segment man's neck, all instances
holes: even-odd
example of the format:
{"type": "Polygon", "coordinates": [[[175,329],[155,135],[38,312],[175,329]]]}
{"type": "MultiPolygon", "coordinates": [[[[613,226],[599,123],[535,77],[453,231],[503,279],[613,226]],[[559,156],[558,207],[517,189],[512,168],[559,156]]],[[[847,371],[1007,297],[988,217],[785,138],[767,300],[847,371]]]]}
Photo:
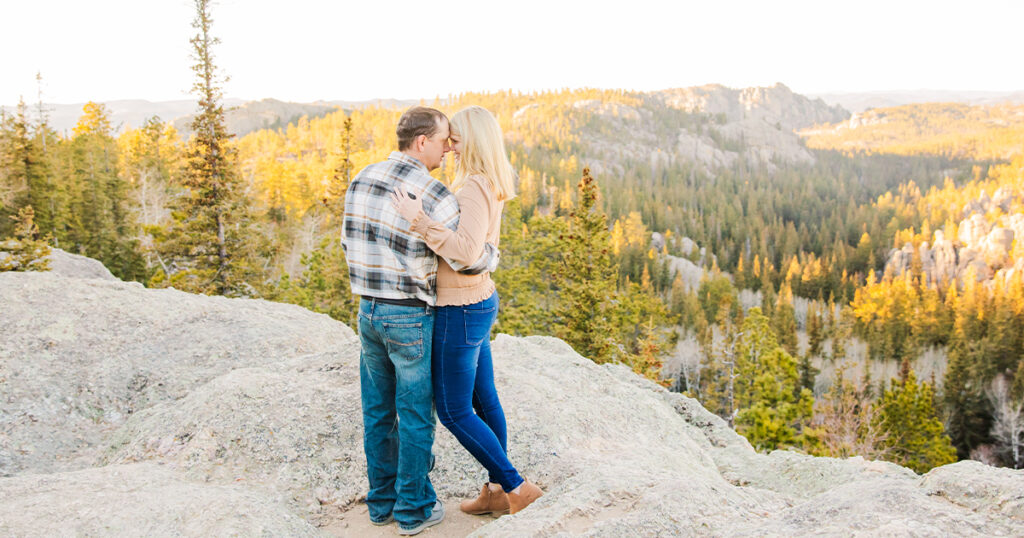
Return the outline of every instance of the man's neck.
{"type": "Polygon", "coordinates": [[[422,154],[413,153],[408,151],[399,151],[404,155],[410,158],[414,159],[419,163],[425,168],[427,168],[424,162],[422,154]]]}

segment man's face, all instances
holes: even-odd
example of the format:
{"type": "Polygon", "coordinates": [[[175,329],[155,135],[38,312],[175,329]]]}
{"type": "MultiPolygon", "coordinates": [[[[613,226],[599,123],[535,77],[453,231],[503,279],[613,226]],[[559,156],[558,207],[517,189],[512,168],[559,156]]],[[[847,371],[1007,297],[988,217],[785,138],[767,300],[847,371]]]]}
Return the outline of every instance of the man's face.
{"type": "Polygon", "coordinates": [[[440,127],[433,136],[425,138],[423,151],[424,155],[424,165],[430,170],[434,170],[440,166],[446,153],[451,150],[449,138],[450,135],[449,124],[447,120],[442,120],[440,127]]]}

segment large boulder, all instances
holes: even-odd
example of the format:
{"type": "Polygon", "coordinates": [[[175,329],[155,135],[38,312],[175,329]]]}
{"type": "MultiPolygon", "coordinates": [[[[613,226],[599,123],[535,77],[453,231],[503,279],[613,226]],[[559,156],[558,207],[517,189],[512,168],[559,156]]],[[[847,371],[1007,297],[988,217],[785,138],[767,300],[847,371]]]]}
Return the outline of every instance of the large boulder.
{"type": "Polygon", "coordinates": [[[51,248],[51,254],[45,258],[49,260],[50,271],[55,274],[71,278],[95,279],[113,281],[119,281],[100,261],[84,256],[67,252],[58,248],[51,248]]]}
{"type": "Polygon", "coordinates": [[[692,262],[689,259],[668,255],[665,257],[668,261],[670,274],[674,277],[678,276],[682,281],[686,289],[692,291],[699,289],[701,280],[704,276],[704,272],[703,268],[692,262]]]}
{"type": "MultiPolygon", "coordinates": [[[[355,518],[366,486],[358,387],[359,344],[351,331],[340,323],[293,306],[190,295],[170,290],[148,290],[126,283],[66,278],[44,274],[0,274],[0,303],[14,306],[15,316],[0,318],[0,387],[4,403],[0,421],[6,478],[0,478],[0,534],[305,535],[355,518]]],[[[547,494],[525,511],[498,519],[475,530],[478,535],[506,536],[572,534],[592,536],[878,534],[954,535],[1020,535],[1024,530],[1017,506],[1024,472],[981,467],[936,469],[923,478],[902,467],[855,458],[840,460],[782,452],[761,454],[695,400],[668,391],[619,365],[596,365],[556,338],[497,336],[493,343],[496,380],[509,423],[509,456],[523,474],[541,485],[547,494]]],[[[438,462],[431,479],[444,500],[474,495],[485,477],[481,468],[441,426],[434,446],[438,462]]]]}
{"type": "Polygon", "coordinates": [[[324,315],[312,313],[297,306],[253,300],[194,295],[170,289],[159,290],[145,289],[140,284],[93,278],[69,278],[49,272],[0,273],[0,393],[4,402],[0,412],[0,475],[78,469],[92,464],[106,437],[133,414],[161,402],[180,400],[202,385],[234,369],[277,363],[281,360],[334,349],[355,336],[351,330],[324,315]]]}

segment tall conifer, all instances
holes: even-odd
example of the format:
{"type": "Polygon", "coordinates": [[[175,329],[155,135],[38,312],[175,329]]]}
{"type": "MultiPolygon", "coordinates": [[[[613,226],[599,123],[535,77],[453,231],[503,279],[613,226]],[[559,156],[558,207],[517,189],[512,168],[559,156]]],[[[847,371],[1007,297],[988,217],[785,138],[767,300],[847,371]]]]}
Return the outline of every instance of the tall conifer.
{"type": "Polygon", "coordinates": [[[67,180],[69,221],[64,230],[57,231],[66,238],[66,247],[99,260],[118,277],[127,280],[144,279],[144,261],[138,251],[138,243],[131,229],[128,208],[128,185],[118,171],[118,151],[109,118],[109,113],[104,105],[91,102],[83,106],[83,113],[75,127],[69,147],[71,171],[67,180]]]}
{"type": "Polygon", "coordinates": [[[32,132],[33,127],[28,117],[26,104],[21,100],[12,115],[5,115],[0,130],[0,202],[0,237],[14,234],[13,224],[20,208],[31,205],[35,211],[35,224],[45,232],[52,231],[52,219],[46,199],[48,192],[45,183],[45,172],[42,151],[32,132]]]}
{"type": "Polygon", "coordinates": [[[253,254],[260,249],[260,237],[252,228],[253,220],[248,210],[237,168],[236,150],[230,143],[231,136],[226,127],[221,85],[227,79],[218,74],[214,61],[212,48],[221,41],[211,35],[212,19],[209,0],[194,0],[196,15],[192,25],[198,32],[191,40],[196,80],[192,89],[199,99],[199,112],[190,125],[193,135],[188,144],[186,168],[183,175],[184,192],[179,198],[173,213],[174,221],[168,234],[158,238],[162,249],[174,262],[171,275],[158,274],[153,283],[159,285],[169,284],[189,291],[227,295],[257,295],[259,273],[253,254]]]}
{"type": "Polygon", "coordinates": [[[956,451],[947,436],[934,408],[932,386],[927,382],[918,383],[915,373],[911,369],[904,380],[894,379],[891,388],[885,391],[880,406],[880,413],[876,418],[878,426],[885,434],[885,438],[880,444],[889,451],[889,456],[894,461],[920,473],[926,472],[934,467],[956,461],[956,451]]]}
{"type": "Polygon", "coordinates": [[[612,297],[615,291],[617,268],[612,264],[610,238],[606,217],[598,204],[599,188],[586,167],[578,186],[578,199],[570,214],[570,224],[568,232],[563,235],[561,240],[563,249],[561,269],[556,276],[561,289],[560,300],[556,315],[559,322],[558,334],[583,355],[599,363],[611,361],[617,355],[613,343],[612,308],[612,297]]]}
{"type": "Polygon", "coordinates": [[[768,318],[756,307],[750,310],[743,322],[735,350],[736,371],[735,388],[736,429],[755,446],[764,449],[772,449],[786,447],[809,447],[815,444],[818,434],[809,427],[812,416],[813,396],[809,389],[801,387],[797,367],[797,361],[778,344],[768,318]]]}

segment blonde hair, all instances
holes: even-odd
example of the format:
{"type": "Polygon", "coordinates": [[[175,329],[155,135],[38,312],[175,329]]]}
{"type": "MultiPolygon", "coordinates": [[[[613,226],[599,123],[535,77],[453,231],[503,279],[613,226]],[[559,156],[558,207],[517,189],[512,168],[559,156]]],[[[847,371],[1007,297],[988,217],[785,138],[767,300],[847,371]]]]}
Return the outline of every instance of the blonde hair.
{"type": "Polygon", "coordinates": [[[450,120],[450,126],[453,135],[461,139],[463,146],[456,164],[452,190],[457,191],[462,187],[469,176],[476,174],[484,176],[500,202],[515,197],[515,175],[506,153],[501,129],[497,121],[489,111],[479,106],[470,106],[456,113],[450,120]]]}

